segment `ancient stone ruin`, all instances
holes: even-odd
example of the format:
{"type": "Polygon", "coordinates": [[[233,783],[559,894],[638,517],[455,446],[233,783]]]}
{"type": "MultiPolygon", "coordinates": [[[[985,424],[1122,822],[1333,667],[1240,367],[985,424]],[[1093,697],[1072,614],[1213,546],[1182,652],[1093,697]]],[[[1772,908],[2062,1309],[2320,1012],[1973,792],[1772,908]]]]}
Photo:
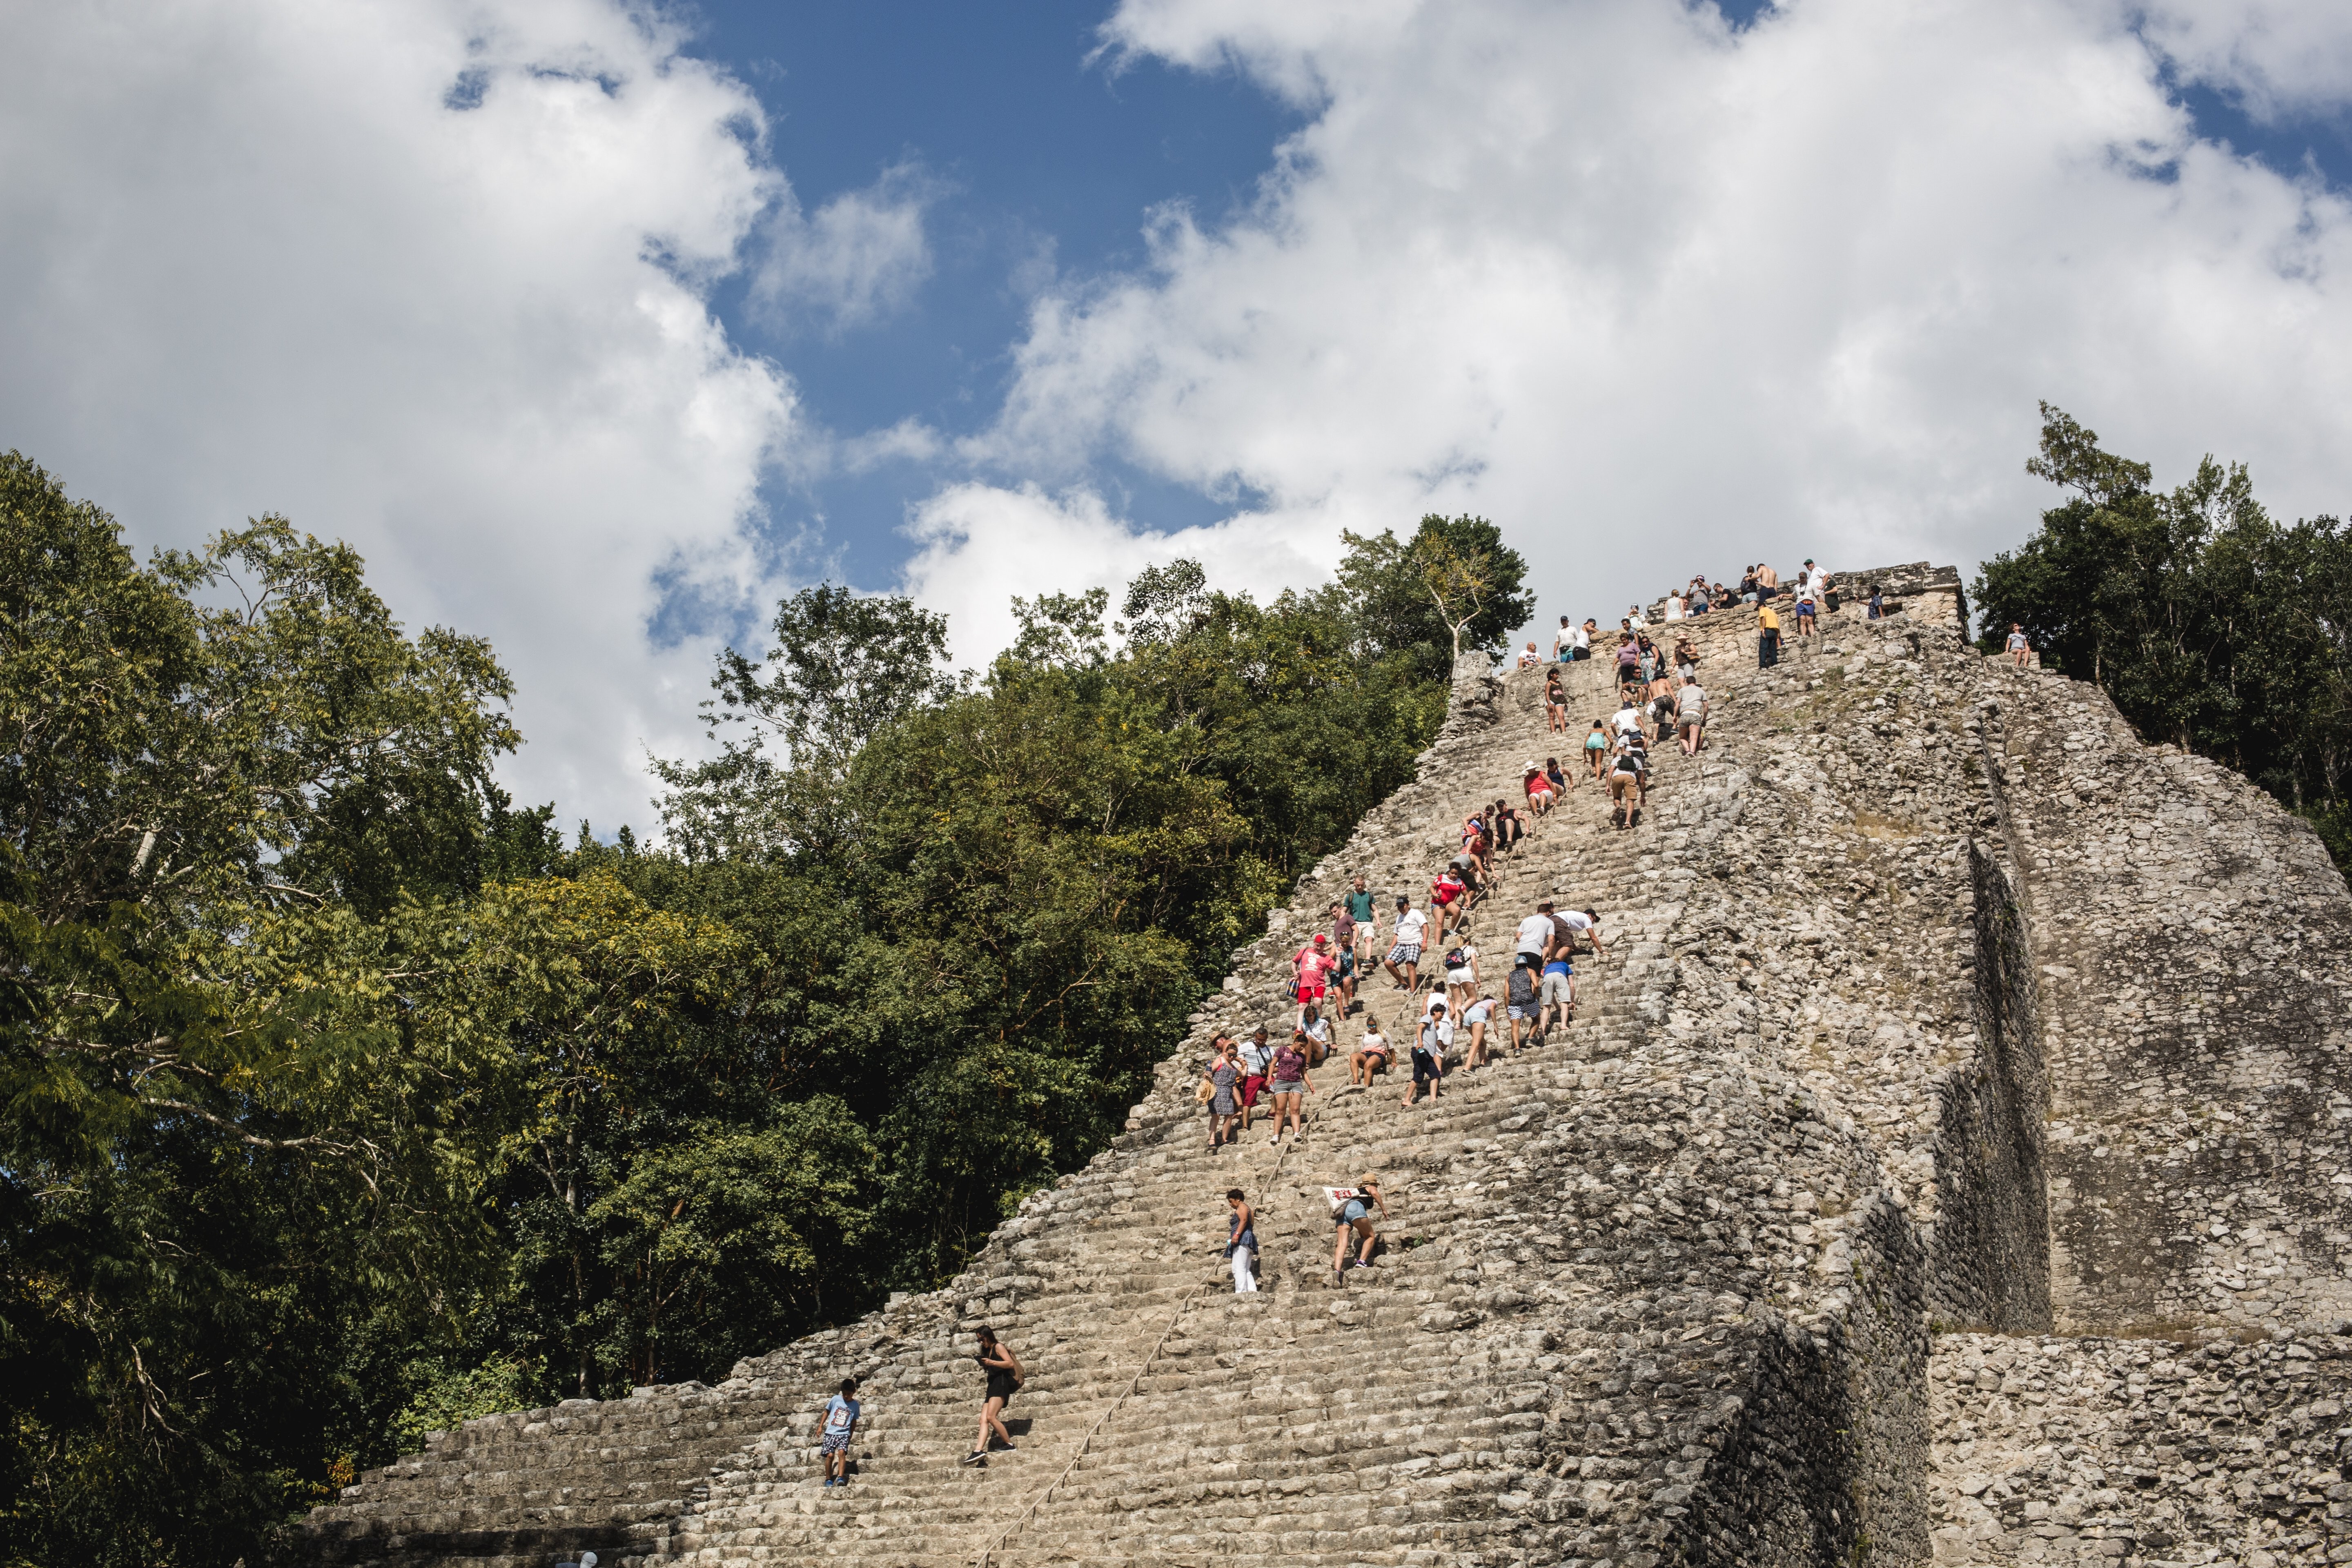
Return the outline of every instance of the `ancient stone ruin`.
{"type": "MultiPolygon", "coordinates": [[[[1591,721],[1615,706],[1601,660],[1571,666],[1568,731],[1547,732],[1539,674],[1468,671],[1418,774],[1303,883],[1198,1014],[1114,1148],[1024,1204],[951,1285],[738,1365],[722,1384],[657,1387],[477,1421],[373,1473],[286,1537],[303,1563],[541,1565],[593,1548],[606,1563],[1507,1564],[2116,1563],[2274,1564],[2352,1561],[2352,1489],[2341,1470],[2352,1310],[2347,886],[2308,829],[2225,768],[2137,740],[2095,688],[1968,649],[1958,574],[1920,565],[1845,576],[1886,584],[1886,619],[1848,605],[1762,671],[1749,608],[1686,620],[1715,707],[1703,755],[1664,754],[1643,821],[1621,831],[1589,776],[1507,862],[1473,929],[1498,993],[1516,921],[1542,895],[1601,911],[1605,960],[1581,962],[1574,1026],[1405,1110],[1393,1077],[1350,1092],[1344,1060],[1317,1073],[1306,1140],[1211,1153],[1192,1091],[1213,1030],[1287,1021],[1284,960],[1351,875],[1422,896],[1467,811],[1517,791],[1523,763],[1556,755],[1575,773],[1591,721]],[[1018,1449],[966,1468],[981,1392],[971,1328],[986,1321],[1017,1349],[1032,1375],[1011,1407],[1018,1449]],[[1381,1175],[1391,1214],[1378,1266],[1334,1281],[1325,1186],[1381,1175]],[[815,1462],[818,1409],[844,1374],[865,1381],[854,1482],[824,1490],[815,1462]],[[1225,1188],[1239,1185],[1259,1205],[1265,1290],[1235,1296],[1222,1258],[1225,1188]]],[[[1416,1002],[1376,977],[1363,995],[1393,1035],[1416,1002]]]]}

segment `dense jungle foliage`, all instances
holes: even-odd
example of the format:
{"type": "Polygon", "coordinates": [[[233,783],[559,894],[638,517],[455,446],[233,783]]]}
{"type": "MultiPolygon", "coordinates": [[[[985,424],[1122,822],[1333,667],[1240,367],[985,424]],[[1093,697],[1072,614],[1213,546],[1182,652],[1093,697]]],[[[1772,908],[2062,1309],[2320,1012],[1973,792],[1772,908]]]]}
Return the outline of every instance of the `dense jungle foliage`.
{"type": "Polygon", "coordinates": [[[483,642],[439,628],[409,637],[366,585],[358,556],[270,519],[141,565],[109,519],[16,454],[0,460],[0,1563],[227,1565],[365,1467],[467,1415],[650,1382],[723,1376],[732,1361],[950,1274],[1013,1203],[1104,1144],[1234,942],[1400,781],[1442,720],[1454,643],[1497,649],[1529,611],[1517,559],[1481,519],[1428,517],[1410,537],[1350,538],[1336,583],[1268,604],[1211,591],[1190,562],[1144,573],[1109,626],[1106,594],[1017,603],[1024,634],[985,673],[949,674],[943,623],[908,602],[815,587],[781,605],[764,654],[723,657],[709,708],[717,757],[662,763],[661,843],[555,832],[553,806],[517,810],[492,781],[496,758],[518,746],[508,679],[483,642]]]}
{"type": "Polygon", "coordinates": [[[2331,516],[2280,524],[2256,501],[2247,468],[2203,458],[2193,479],[2168,493],[2152,489],[2152,467],[2101,450],[2096,434],[2045,403],[2040,449],[2027,469],[2074,492],[2021,549],[1990,559],[1973,586],[1987,652],[1999,647],[2017,622],[2048,666],[2101,685],[2146,741],[2175,743],[2235,768],[2313,823],[2339,865],[2352,869],[2352,530],[2331,516]]]}

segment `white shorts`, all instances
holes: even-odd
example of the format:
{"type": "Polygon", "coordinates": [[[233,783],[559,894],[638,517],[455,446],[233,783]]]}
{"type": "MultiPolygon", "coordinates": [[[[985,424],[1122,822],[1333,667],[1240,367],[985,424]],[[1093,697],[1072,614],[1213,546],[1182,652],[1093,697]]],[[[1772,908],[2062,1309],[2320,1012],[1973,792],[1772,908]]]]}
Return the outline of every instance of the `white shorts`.
{"type": "Polygon", "coordinates": [[[1465,986],[1474,983],[1474,972],[1467,967],[1447,970],[1446,976],[1448,983],[1465,986]]]}

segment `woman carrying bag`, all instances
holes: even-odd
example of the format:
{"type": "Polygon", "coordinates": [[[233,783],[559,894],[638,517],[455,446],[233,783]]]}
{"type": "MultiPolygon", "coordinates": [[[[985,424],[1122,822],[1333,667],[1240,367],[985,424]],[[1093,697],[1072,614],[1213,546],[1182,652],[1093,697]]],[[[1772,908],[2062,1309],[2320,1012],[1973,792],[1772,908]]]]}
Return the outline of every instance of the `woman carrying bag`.
{"type": "Polygon", "coordinates": [[[976,1358],[987,1379],[985,1400],[980,1421],[977,1447],[961,1460],[965,1466],[985,1466],[992,1442],[1000,1442],[1006,1450],[1014,1448],[1000,1414],[1023,1384],[1024,1376],[1021,1364],[1009,1347],[1000,1342],[990,1327],[982,1324],[976,1331],[981,1345],[976,1358]]]}

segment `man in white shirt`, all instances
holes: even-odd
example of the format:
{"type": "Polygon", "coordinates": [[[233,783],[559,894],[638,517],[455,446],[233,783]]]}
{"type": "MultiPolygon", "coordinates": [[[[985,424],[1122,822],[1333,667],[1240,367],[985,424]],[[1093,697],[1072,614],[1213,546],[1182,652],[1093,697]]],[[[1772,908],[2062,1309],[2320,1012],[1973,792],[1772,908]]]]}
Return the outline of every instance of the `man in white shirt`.
{"type": "Polygon", "coordinates": [[[1539,903],[1538,911],[1525,918],[1517,925],[1515,942],[1515,963],[1524,963],[1530,958],[1539,964],[1553,933],[1550,900],[1539,903]]]}
{"type": "Polygon", "coordinates": [[[1400,895],[1396,903],[1395,940],[1385,961],[1385,967],[1401,988],[1410,992],[1418,990],[1418,968],[1428,917],[1424,911],[1412,908],[1409,896],[1400,895]]]}
{"type": "Polygon", "coordinates": [[[1612,728],[1618,736],[1622,737],[1639,732],[1641,724],[1641,710],[1631,699],[1623,700],[1621,709],[1612,719],[1612,728]]]}
{"type": "Polygon", "coordinates": [[[1553,658],[1555,662],[1563,663],[1571,661],[1575,641],[1570,617],[1562,615],[1559,621],[1559,631],[1555,637],[1553,644],[1553,658]]]}

